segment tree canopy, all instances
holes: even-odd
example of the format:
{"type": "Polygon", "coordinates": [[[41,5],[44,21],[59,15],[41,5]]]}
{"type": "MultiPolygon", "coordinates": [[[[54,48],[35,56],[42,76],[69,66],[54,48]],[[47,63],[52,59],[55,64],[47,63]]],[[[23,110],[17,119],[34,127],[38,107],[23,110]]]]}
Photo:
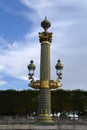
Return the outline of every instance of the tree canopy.
{"type": "MultiPolygon", "coordinates": [[[[4,91],[0,91],[0,115],[28,115],[26,114],[30,115],[30,114],[35,112],[36,114],[38,110],[38,99],[39,91],[33,90],[24,90],[20,91],[12,90],[6,90],[4,91]]],[[[68,112],[72,111],[74,112],[76,111],[81,116],[87,115],[87,91],[77,90],[67,90],[57,89],[59,90],[51,91],[51,98],[52,106],[51,104],[52,109],[52,113],[57,112],[68,112]]]]}

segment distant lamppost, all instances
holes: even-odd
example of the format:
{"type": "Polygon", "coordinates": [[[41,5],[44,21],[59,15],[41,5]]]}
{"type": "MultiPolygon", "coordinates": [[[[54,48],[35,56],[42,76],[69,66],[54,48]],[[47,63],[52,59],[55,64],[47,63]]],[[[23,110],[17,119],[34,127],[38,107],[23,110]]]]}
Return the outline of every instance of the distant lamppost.
{"type": "Polygon", "coordinates": [[[41,26],[44,30],[44,31],[39,33],[39,40],[41,44],[41,50],[40,67],[40,80],[36,80],[36,82],[33,77],[34,75],[34,71],[36,67],[35,66],[32,60],[31,60],[29,65],[28,66],[29,73],[28,76],[29,74],[29,79],[31,79],[29,86],[35,89],[39,89],[39,100],[38,113],[38,117],[36,123],[39,124],[54,124],[54,122],[51,116],[51,89],[54,90],[52,89],[57,89],[57,88],[62,86],[61,82],[60,81],[62,78],[62,72],[63,66],[60,60],[58,60],[58,62],[55,67],[56,68],[56,72],[58,80],[55,81],[50,79],[50,47],[52,40],[52,33],[51,33],[47,31],[48,29],[51,25],[51,23],[47,20],[46,16],[45,18],[46,19],[41,22],[41,26]]]}
{"type": "Polygon", "coordinates": [[[28,73],[29,77],[29,79],[35,79],[33,78],[34,74],[34,71],[36,67],[34,64],[34,62],[35,61],[31,60],[29,65],[27,66],[29,71],[29,75],[28,73]]]}
{"type": "Polygon", "coordinates": [[[58,79],[62,79],[62,72],[63,66],[60,59],[58,59],[58,63],[55,65],[56,71],[56,73],[58,77],[58,79]]]}

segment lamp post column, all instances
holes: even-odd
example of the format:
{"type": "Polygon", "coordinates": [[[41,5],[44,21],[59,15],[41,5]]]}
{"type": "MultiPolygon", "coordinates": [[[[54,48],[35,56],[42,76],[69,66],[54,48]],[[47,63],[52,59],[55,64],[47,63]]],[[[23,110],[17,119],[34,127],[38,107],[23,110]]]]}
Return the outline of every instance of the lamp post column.
{"type": "Polygon", "coordinates": [[[52,123],[53,121],[51,117],[51,91],[49,83],[50,81],[50,46],[52,38],[52,33],[47,32],[47,30],[51,25],[51,23],[45,18],[44,22],[43,20],[41,24],[41,25],[44,29],[45,31],[41,33],[39,33],[39,36],[40,40],[39,38],[41,45],[41,52],[40,67],[40,85],[39,100],[39,105],[38,116],[38,120],[39,122],[49,124],[47,123],[52,123]]]}
{"type": "Polygon", "coordinates": [[[39,93],[39,102],[38,113],[38,117],[36,123],[39,124],[54,124],[54,121],[52,120],[51,113],[51,89],[57,89],[57,88],[62,86],[61,82],[60,81],[62,78],[62,73],[63,65],[61,64],[61,60],[58,60],[58,62],[55,67],[56,69],[57,79],[56,81],[52,80],[50,80],[50,47],[52,40],[52,33],[51,33],[47,31],[48,29],[51,25],[51,24],[47,19],[45,16],[45,21],[44,19],[41,23],[41,25],[44,30],[44,31],[39,33],[39,40],[41,44],[41,49],[40,66],[40,80],[36,80],[36,82],[33,77],[34,75],[34,71],[36,67],[31,59],[29,66],[28,64],[29,75],[28,73],[29,77],[30,82],[29,87],[31,87],[35,89],[39,89],[40,90],[39,93]]]}

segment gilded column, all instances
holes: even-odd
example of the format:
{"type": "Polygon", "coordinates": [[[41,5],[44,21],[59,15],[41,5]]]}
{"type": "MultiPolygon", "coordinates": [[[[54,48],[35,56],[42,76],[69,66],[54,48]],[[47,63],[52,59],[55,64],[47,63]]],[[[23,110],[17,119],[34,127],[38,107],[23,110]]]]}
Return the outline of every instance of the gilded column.
{"type": "Polygon", "coordinates": [[[39,33],[39,38],[41,45],[41,52],[40,67],[40,86],[39,99],[39,103],[38,118],[38,122],[40,122],[44,124],[44,123],[46,124],[53,123],[53,121],[51,117],[51,91],[49,83],[50,81],[50,46],[52,39],[52,33],[50,33],[46,30],[51,26],[51,24],[45,17],[45,20],[41,22],[41,26],[43,27],[45,31],[41,33],[39,33]]]}
{"type": "Polygon", "coordinates": [[[29,72],[28,76],[29,74],[29,79],[31,80],[29,86],[35,89],[39,89],[39,102],[38,113],[38,117],[36,123],[39,124],[54,124],[54,123],[51,117],[51,89],[57,89],[57,88],[62,86],[62,85],[60,81],[62,75],[61,70],[63,69],[63,65],[62,65],[60,60],[58,60],[58,62],[55,67],[57,72],[57,76],[58,76],[56,81],[52,80],[50,80],[50,48],[52,40],[52,33],[51,33],[47,31],[48,29],[51,25],[51,24],[47,19],[45,16],[45,20],[41,22],[41,25],[44,30],[44,31],[39,33],[39,40],[41,44],[41,48],[40,65],[40,80],[36,80],[36,82],[33,77],[34,75],[34,71],[36,67],[35,66],[32,60],[31,60],[29,65],[28,66],[29,72]]]}

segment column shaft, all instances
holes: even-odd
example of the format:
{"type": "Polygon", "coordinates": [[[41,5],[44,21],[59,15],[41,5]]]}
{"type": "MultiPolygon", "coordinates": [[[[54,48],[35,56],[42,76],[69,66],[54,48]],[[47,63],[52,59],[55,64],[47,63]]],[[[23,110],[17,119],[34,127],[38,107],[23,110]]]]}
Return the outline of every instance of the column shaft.
{"type": "Polygon", "coordinates": [[[45,43],[44,41],[41,45],[41,57],[40,62],[41,60],[40,67],[40,79],[41,81],[46,80],[48,80],[49,82],[50,78],[50,43],[45,41],[45,43]]]}

